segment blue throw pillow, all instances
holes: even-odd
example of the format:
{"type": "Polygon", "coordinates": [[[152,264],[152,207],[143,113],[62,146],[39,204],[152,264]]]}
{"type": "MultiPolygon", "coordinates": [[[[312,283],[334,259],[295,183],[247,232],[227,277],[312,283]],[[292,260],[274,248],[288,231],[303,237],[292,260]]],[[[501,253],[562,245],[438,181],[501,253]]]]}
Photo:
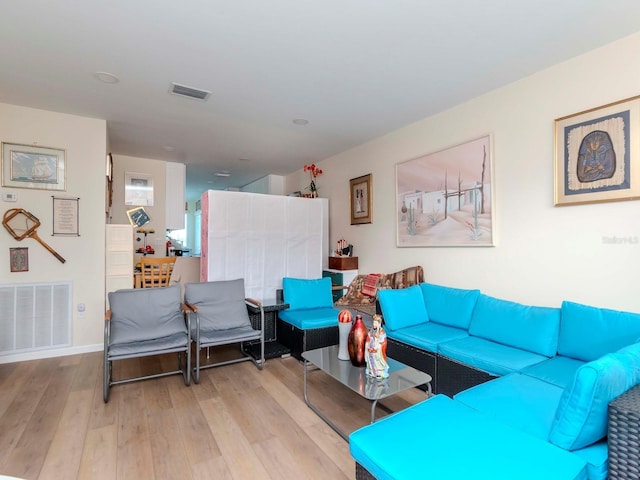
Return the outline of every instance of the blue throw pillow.
{"type": "Polygon", "coordinates": [[[422,289],[429,320],[438,323],[467,330],[471,320],[472,313],[481,290],[468,290],[449,287],[426,283],[420,283],[422,289]]]}
{"type": "Polygon", "coordinates": [[[572,382],[565,390],[559,403],[549,437],[551,443],[568,450],[576,450],[590,445],[602,439],[607,434],[607,417],[608,403],[640,382],[640,344],[635,344],[617,352],[608,354],[598,359],[583,365],[576,371],[572,382]]]}
{"type": "Polygon", "coordinates": [[[607,353],[613,352],[625,346],[636,342],[640,336],[640,314],[600,308],[564,301],[561,308],[562,312],[558,344],[558,354],[588,362],[596,359],[607,353]]]}
{"type": "Polygon", "coordinates": [[[329,307],[333,307],[333,302],[331,286],[331,279],[328,277],[317,279],[305,279],[285,277],[283,280],[283,294],[285,302],[289,304],[289,308],[293,310],[298,309],[305,309],[329,307]]]}
{"type": "Polygon", "coordinates": [[[548,307],[530,306],[496,298],[481,294],[476,303],[469,328],[469,334],[499,343],[549,357],[555,356],[557,350],[559,326],[560,322],[560,309],[548,307]]]}
{"type": "Polygon", "coordinates": [[[378,298],[382,312],[386,328],[391,331],[427,322],[429,320],[425,306],[422,291],[419,285],[415,285],[410,287],[402,289],[386,289],[378,291],[378,298]]]}

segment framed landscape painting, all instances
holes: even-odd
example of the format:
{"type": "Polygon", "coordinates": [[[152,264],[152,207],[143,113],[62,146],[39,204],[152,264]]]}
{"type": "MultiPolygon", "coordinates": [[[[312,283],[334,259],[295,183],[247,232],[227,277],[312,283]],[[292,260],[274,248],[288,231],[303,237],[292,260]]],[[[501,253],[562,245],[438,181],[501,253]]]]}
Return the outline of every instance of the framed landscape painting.
{"type": "Polygon", "coordinates": [[[563,117],[555,120],[555,206],[600,202],[640,199],[640,184],[637,180],[639,174],[640,96],[624,100],[563,117]]]}
{"type": "Polygon", "coordinates": [[[494,246],[493,194],[491,142],[490,134],[482,137],[404,162],[396,164],[396,230],[398,247],[494,246]]]}

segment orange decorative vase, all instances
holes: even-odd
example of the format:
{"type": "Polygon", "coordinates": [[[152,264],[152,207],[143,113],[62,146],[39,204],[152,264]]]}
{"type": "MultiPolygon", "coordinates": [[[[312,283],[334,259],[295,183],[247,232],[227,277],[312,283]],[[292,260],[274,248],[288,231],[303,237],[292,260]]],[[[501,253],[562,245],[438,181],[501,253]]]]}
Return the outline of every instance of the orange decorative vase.
{"type": "Polygon", "coordinates": [[[348,351],[351,362],[354,366],[361,367],[365,365],[365,345],[368,332],[360,314],[355,316],[348,338],[348,351]]]}

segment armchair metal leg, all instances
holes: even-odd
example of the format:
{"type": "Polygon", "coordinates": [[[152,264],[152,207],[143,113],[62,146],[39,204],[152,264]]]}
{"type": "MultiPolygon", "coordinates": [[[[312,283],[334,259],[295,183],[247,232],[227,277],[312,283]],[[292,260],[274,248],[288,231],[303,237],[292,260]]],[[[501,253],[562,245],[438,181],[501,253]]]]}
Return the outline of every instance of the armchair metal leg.
{"type": "Polygon", "coordinates": [[[193,371],[193,377],[194,383],[198,384],[200,379],[200,345],[199,338],[196,342],[196,348],[195,352],[196,358],[196,365],[194,370],[193,371]]]}
{"type": "Polygon", "coordinates": [[[111,376],[112,364],[111,362],[107,360],[107,356],[105,353],[104,357],[103,372],[103,397],[104,403],[107,403],[109,399],[109,393],[111,376]]]}

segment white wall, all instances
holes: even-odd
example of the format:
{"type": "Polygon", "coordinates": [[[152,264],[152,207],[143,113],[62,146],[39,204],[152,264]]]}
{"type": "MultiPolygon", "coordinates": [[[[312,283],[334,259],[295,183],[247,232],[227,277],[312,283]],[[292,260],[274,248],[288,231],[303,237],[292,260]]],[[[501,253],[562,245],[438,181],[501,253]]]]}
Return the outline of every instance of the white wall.
{"type": "MultiPolygon", "coordinates": [[[[640,263],[640,205],[638,201],[554,207],[554,119],[640,94],[640,34],[636,34],[536,74],[463,104],[320,162],[324,174],[317,179],[320,196],[330,198],[330,235],[332,247],[341,236],[354,245],[361,272],[390,272],[418,264],[425,268],[426,281],[465,288],[479,288],[487,294],[525,303],[556,306],[564,299],[610,308],[640,311],[637,274],[640,263]],[[492,133],[497,246],[478,248],[397,248],[395,236],[395,164],[488,134],[492,133]],[[349,179],[369,173],[373,175],[373,224],[351,226],[349,216],[349,179]],[[603,242],[604,237],[639,239],[638,243],[614,244],[603,242]]],[[[299,171],[287,178],[287,191],[299,190],[308,184],[307,175],[299,171]]]]}
{"type": "MultiPolygon", "coordinates": [[[[154,229],[155,233],[147,235],[147,243],[153,246],[155,250],[155,256],[165,256],[166,252],[166,161],[119,155],[114,155],[113,200],[110,223],[117,224],[130,224],[126,211],[137,207],[125,205],[125,173],[136,173],[149,175],[153,178],[154,200],[153,206],[144,206],[145,210],[152,220],[142,228],[149,229],[154,229]]],[[[134,233],[134,250],[144,245],[144,241],[136,241],[135,239],[144,237],[134,233]]]]}
{"type": "MultiPolygon", "coordinates": [[[[0,193],[13,193],[17,195],[17,203],[0,202],[2,213],[12,208],[24,208],[38,217],[42,224],[38,231],[40,237],[66,259],[66,263],[61,263],[33,239],[15,240],[4,228],[0,229],[0,284],[71,281],[73,290],[73,323],[72,336],[73,348],[39,353],[40,356],[79,352],[85,347],[102,343],[104,319],[104,292],[105,272],[104,268],[106,124],[104,120],[62,114],[0,103],[0,138],[2,142],[29,144],[34,144],[66,150],[67,188],[65,192],[55,192],[56,196],[79,197],[79,237],[52,236],[52,192],[45,190],[6,188],[0,187],[0,193]],[[29,247],[29,271],[17,273],[9,272],[9,247],[29,247]],[[77,306],[80,302],[86,304],[86,311],[82,314],[78,313],[77,306]]],[[[12,359],[0,358],[2,362],[12,359]]]]}

